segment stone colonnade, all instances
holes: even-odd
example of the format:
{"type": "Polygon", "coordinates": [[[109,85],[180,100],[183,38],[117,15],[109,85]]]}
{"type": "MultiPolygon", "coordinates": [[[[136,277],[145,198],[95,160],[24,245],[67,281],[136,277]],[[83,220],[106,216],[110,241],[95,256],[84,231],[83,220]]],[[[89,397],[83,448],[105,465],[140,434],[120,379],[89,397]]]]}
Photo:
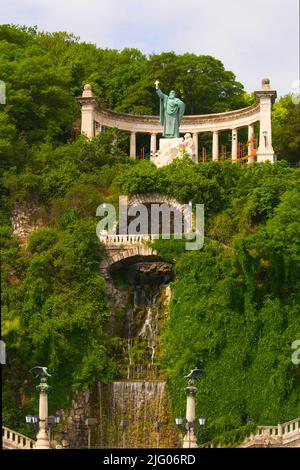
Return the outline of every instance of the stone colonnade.
{"type": "MultiPolygon", "coordinates": [[[[254,133],[254,125],[260,122],[259,146],[257,150],[257,162],[269,161],[274,162],[275,157],[272,142],[271,109],[277,95],[276,91],[270,90],[270,79],[263,79],[261,91],[255,91],[256,103],[248,108],[217,114],[184,116],[180,129],[181,134],[189,133],[193,136],[195,147],[196,161],[199,162],[198,135],[209,131],[212,135],[212,161],[219,161],[219,137],[221,132],[230,130],[232,134],[231,157],[233,162],[238,161],[238,130],[244,127],[248,127],[248,163],[252,163],[254,159],[253,149],[254,133]]],[[[142,116],[119,113],[106,109],[102,109],[92,91],[91,85],[86,84],[82,96],[77,99],[81,106],[81,133],[92,139],[104,127],[117,128],[130,133],[130,157],[136,159],[136,133],[150,134],[150,151],[153,156],[157,151],[157,136],[163,132],[158,116],[142,116]]]]}
{"type": "MultiPolygon", "coordinates": [[[[219,149],[219,131],[212,131],[212,161],[219,161],[220,154],[219,149]]],[[[236,161],[238,158],[238,145],[239,141],[238,136],[238,129],[233,129],[232,132],[231,143],[232,141],[231,152],[231,157],[232,161],[236,161]]],[[[253,163],[253,158],[251,155],[253,149],[251,142],[254,138],[254,124],[248,125],[248,145],[247,149],[248,151],[247,155],[251,156],[249,163],[253,163]]],[[[136,140],[137,132],[131,131],[130,134],[130,157],[135,160],[137,157],[136,140]]],[[[151,155],[155,155],[157,151],[157,137],[158,133],[151,133],[150,147],[150,151],[151,155]]],[[[192,136],[194,142],[196,159],[197,163],[199,162],[199,143],[198,136],[202,133],[194,132],[192,136]]],[[[274,157],[274,151],[273,154],[274,157]]]]}

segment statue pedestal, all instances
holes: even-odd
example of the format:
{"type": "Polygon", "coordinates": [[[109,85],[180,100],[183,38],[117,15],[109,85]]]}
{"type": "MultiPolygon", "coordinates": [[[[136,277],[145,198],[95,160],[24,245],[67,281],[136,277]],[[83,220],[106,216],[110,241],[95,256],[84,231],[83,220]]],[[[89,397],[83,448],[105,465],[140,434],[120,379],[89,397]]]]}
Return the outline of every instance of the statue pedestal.
{"type": "Polygon", "coordinates": [[[183,140],[183,138],[164,138],[160,139],[159,144],[159,150],[156,154],[151,156],[151,161],[159,168],[167,165],[173,162],[177,158],[182,158],[184,154],[188,154],[192,160],[194,158],[195,152],[195,148],[193,140],[188,133],[183,140]]]}

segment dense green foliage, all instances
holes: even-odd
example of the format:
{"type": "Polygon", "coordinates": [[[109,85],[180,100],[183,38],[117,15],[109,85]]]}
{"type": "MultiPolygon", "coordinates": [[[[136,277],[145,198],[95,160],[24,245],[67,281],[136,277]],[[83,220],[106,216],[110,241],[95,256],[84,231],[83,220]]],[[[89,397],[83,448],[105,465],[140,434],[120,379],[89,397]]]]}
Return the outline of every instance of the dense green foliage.
{"type": "MultiPolygon", "coordinates": [[[[200,252],[185,252],[181,241],[157,241],[156,246],[166,260],[175,260],[175,279],[169,318],[163,329],[160,361],[167,378],[173,412],[182,415],[184,406],[183,377],[190,368],[201,364],[206,372],[199,387],[198,413],[206,416],[208,425],[200,440],[206,440],[242,426],[244,417],[249,414],[259,423],[264,424],[287,420],[299,415],[299,379],[291,375],[291,343],[300,337],[299,306],[299,232],[299,171],[288,168],[284,162],[251,166],[209,163],[197,166],[186,158],[160,170],[148,162],[132,162],[125,155],[126,137],[116,129],[103,133],[91,142],[77,135],[78,111],[73,97],[80,94],[84,83],[90,82],[106,107],[136,113],[157,113],[158,100],[153,89],[154,79],[159,78],[164,89],[176,88],[186,102],[189,113],[219,112],[247,105],[249,99],[232,73],[225,70],[221,62],[211,57],[188,54],[177,56],[173,52],[147,57],[134,48],[120,51],[99,49],[65,33],[45,34],[32,29],[2,26],[0,30],[0,77],[7,84],[7,104],[0,107],[2,286],[2,334],[7,346],[7,365],[4,369],[3,407],[5,424],[23,431],[24,414],[37,412],[33,381],[27,371],[36,364],[47,365],[52,374],[51,411],[68,407],[73,388],[89,386],[95,380],[110,381],[115,375],[119,338],[111,336],[109,312],[105,284],[99,272],[99,264],[105,253],[95,234],[97,205],[104,202],[117,203],[119,194],[159,192],[172,196],[182,202],[205,203],[206,247],[200,252]],[[9,217],[14,209],[29,208],[35,208],[35,216],[43,225],[29,237],[27,245],[20,245],[12,233],[9,217]]],[[[297,160],[297,109],[283,103],[284,112],[278,104],[275,139],[282,159],[289,144],[289,161],[297,160]]]]}
{"type": "Polygon", "coordinates": [[[115,362],[113,358],[114,338],[108,334],[109,316],[105,284],[99,272],[99,264],[103,256],[103,250],[96,236],[96,225],[95,212],[98,205],[105,201],[114,201],[114,191],[107,193],[117,169],[121,170],[128,160],[116,146],[112,145],[113,133],[104,133],[92,142],[80,138],[74,143],[52,149],[50,144],[43,145],[23,171],[19,172],[14,168],[5,171],[2,179],[4,188],[3,205],[4,220],[2,228],[2,334],[7,346],[7,357],[15,359],[4,372],[4,421],[21,429],[25,411],[33,413],[36,406],[35,400],[30,398],[34,389],[32,379],[29,375],[29,369],[37,364],[47,364],[53,375],[51,382],[56,393],[50,399],[52,410],[66,407],[74,387],[87,387],[96,378],[106,382],[114,376],[115,362]],[[35,207],[37,217],[45,227],[38,230],[29,237],[28,245],[21,247],[11,235],[11,228],[8,223],[9,211],[13,206],[22,211],[29,207],[35,207]]]}
{"type": "Polygon", "coordinates": [[[272,114],[273,126],[273,133],[274,147],[277,153],[278,159],[283,159],[293,163],[299,163],[300,149],[300,104],[294,104],[292,95],[286,95],[277,101],[274,106],[272,114]]]}
{"type": "Polygon", "coordinates": [[[2,285],[3,289],[2,334],[7,346],[8,368],[4,373],[5,386],[4,391],[4,421],[21,427],[25,411],[34,412],[35,403],[25,401],[32,395],[33,383],[29,375],[29,369],[37,364],[47,364],[53,376],[51,382],[55,389],[55,394],[51,401],[51,407],[55,410],[66,406],[67,400],[71,395],[72,387],[88,386],[96,377],[105,381],[113,377],[114,363],[108,354],[109,339],[103,330],[108,318],[105,288],[104,282],[99,273],[100,250],[95,236],[94,223],[86,221],[74,220],[71,224],[69,219],[65,229],[43,228],[31,235],[26,252],[20,250],[16,242],[8,239],[9,231],[4,229],[2,235],[2,285]]]}
{"type": "Polygon", "coordinates": [[[7,104],[5,108],[10,117],[9,123],[30,143],[54,139],[65,139],[71,136],[71,128],[75,115],[76,106],[74,96],[80,95],[84,84],[90,82],[104,106],[120,111],[138,114],[157,114],[159,105],[154,88],[154,80],[159,79],[163,90],[176,89],[187,105],[187,113],[195,113],[220,112],[245,106],[249,98],[245,93],[241,84],[236,81],[233,73],[226,70],[221,62],[210,56],[199,56],[192,54],[177,55],[172,52],[146,56],[136,49],[125,49],[121,51],[105,49],[97,49],[96,45],[81,43],[75,36],[64,33],[40,33],[35,29],[1,25],[0,30],[0,77],[7,85],[7,104]]]}
{"type": "MultiPolygon", "coordinates": [[[[250,416],[259,424],[273,424],[291,419],[299,415],[300,380],[293,372],[291,343],[300,337],[300,263],[300,224],[300,205],[299,174],[278,163],[274,165],[260,165],[250,169],[240,168],[236,171],[234,184],[228,187],[224,178],[223,190],[227,190],[227,198],[221,212],[214,216],[213,211],[206,210],[206,241],[204,249],[200,252],[173,252],[178,261],[175,266],[176,278],[174,285],[169,319],[164,330],[162,364],[166,367],[175,415],[184,412],[184,397],[182,391],[184,387],[184,373],[200,364],[204,370],[204,377],[199,381],[198,414],[205,415],[209,423],[202,435],[203,441],[242,425],[246,416],[250,416]]],[[[169,246],[156,245],[163,255],[169,246]]],[[[224,172],[231,173],[228,167],[224,172]]]]}

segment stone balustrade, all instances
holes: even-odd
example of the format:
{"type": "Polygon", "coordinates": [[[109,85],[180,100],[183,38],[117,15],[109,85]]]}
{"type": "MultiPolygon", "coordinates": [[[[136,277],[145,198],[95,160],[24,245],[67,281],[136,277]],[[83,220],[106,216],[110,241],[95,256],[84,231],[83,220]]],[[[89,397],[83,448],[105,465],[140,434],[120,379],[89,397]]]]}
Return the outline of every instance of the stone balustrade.
{"type": "MultiPolygon", "coordinates": [[[[253,434],[237,447],[243,448],[260,447],[300,447],[300,417],[291,421],[273,426],[258,426],[255,435],[253,434]]],[[[222,442],[215,446],[210,442],[198,446],[204,448],[222,447],[222,442]]]]}
{"type": "Polygon", "coordinates": [[[282,433],[283,435],[287,435],[296,431],[300,431],[300,417],[298,418],[290,421],[282,425],[282,433]]]}
{"type": "Polygon", "coordinates": [[[160,235],[150,234],[128,235],[110,235],[106,234],[108,235],[102,235],[99,237],[100,241],[106,245],[139,245],[144,243],[147,241],[152,241],[158,238],[159,236],[160,235]]]}
{"type": "Polygon", "coordinates": [[[257,435],[262,436],[273,436],[277,437],[279,434],[279,427],[277,426],[259,426],[258,429],[257,435]]]}
{"type": "Polygon", "coordinates": [[[274,426],[258,426],[256,434],[251,436],[249,440],[248,438],[240,447],[300,447],[300,417],[285,423],[274,426]]]}
{"type": "Polygon", "coordinates": [[[280,436],[284,439],[290,437],[290,435],[298,432],[300,438],[300,418],[298,418],[283,424],[279,424],[278,426],[259,426],[258,429],[258,435],[280,436]]]}
{"type": "Polygon", "coordinates": [[[2,440],[3,448],[6,449],[34,449],[36,444],[35,440],[32,439],[9,428],[3,426],[2,429],[2,440]]]}

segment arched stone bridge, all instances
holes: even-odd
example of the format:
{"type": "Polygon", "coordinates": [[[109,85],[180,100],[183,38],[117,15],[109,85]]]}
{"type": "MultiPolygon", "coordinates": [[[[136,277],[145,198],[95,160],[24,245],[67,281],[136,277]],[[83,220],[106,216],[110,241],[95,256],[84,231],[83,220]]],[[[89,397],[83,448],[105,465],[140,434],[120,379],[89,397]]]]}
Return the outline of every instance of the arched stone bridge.
{"type": "MultiPolygon", "coordinates": [[[[147,242],[155,240],[159,235],[144,234],[134,235],[129,234],[125,235],[118,234],[112,235],[106,234],[102,234],[99,238],[106,248],[106,257],[102,262],[100,268],[102,273],[105,278],[109,278],[109,271],[117,269],[127,264],[132,264],[141,261],[157,261],[161,259],[158,254],[147,242]]],[[[173,210],[182,215],[182,221],[189,221],[190,213],[186,205],[179,203],[175,198],[157,193],[151,193],[149,194],[139,194],[132,196],[122,196],[122,204],[132,207],[142,204],[146,205],[155,204],[166,204],[173,210]]]]}
{"type": "Polygon", "coordinates": [[[100,269],[103,275],[106,279],[110,277],[109,272],[113,270],[120,268],[125,265],[130,263],[131,264],[142,261],[156,261],[161,259],[155,250],[150,247],[146,245],[141,244],[131,245],[127,244],[127,245],[112,246],[112,245],[107,246],[107,254],[106,258],[102,261],[100,269]]]}

